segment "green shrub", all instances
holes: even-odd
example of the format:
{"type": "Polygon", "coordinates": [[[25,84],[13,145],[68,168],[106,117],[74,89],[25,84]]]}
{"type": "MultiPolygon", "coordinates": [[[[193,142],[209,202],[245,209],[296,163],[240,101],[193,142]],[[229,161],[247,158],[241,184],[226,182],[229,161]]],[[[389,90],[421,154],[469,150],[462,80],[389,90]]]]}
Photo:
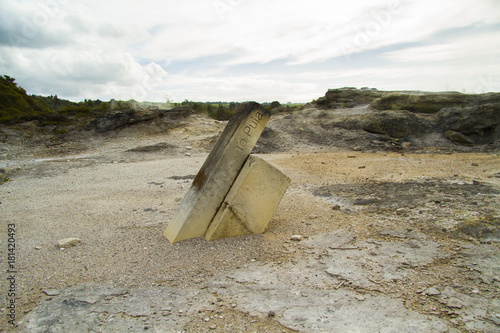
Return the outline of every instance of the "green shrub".
{"type": "Polygon", "coordinates": [[[214,115],[214,118],[221,121],[229,120],[231,117],[233,113],[230,110],[223,107],[220,103],[214,115]]]}
{"type": "Polygon", "coordinates": [[[27,95],[25,90],[22,88],[17,86],[14,79],[5,75],[0,78],[0,111],[0,122],[4,123],[11,122],[15,123],[20,121],[33,119],[36,117],[40,117],[50,112],[50,109],[43,103],[31,96],[27,95]]]}
{"type": "Polygon", "coordinates": [[[91,107],[85,104],[72,104],[74,105],[69,105],[64,107],[60,109],[59,113],[71,116],[75,116],[79,115],[80,117],[83,116],[89,116],[92,111],[91,107]]]}
{"type": "Polygon", "coordinates": [[[11,107],[8,107],[4,109],[0,109],[0,123],[7,123],[15,119],[19,118],[23,114],[19,109],[11,107]]]}

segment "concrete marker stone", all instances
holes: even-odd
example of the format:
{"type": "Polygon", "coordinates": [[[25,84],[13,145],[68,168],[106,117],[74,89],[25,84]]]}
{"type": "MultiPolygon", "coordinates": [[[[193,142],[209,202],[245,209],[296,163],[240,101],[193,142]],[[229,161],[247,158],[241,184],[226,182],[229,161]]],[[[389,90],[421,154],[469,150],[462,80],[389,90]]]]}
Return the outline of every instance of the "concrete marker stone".
{"type": "Polygon", "coordinates": [[[230,120],[193,182],[191,186],[181,202],[179,207],[164,232],[164,236],[172,243],[187,239],[203,236],[240,171],[270,118],[270,112],[261,107],[257,102],[247,102],[239,105],[234,115],[230,120]]]}
{"type": "Polygon", "coordinates": [[[207,241],[228,237],[243,235],[263,233],[287,189],[290,183],[290,178],[264,160],[251,154],[244,165],[220,208],[207,231],[205,237],[207,241]]]}

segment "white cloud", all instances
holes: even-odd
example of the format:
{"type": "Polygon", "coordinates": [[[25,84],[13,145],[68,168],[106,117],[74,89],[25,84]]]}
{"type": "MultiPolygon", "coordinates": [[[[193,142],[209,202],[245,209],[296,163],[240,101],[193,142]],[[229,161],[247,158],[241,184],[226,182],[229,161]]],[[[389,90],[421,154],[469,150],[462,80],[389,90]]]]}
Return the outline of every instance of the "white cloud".
{"type": "Polygon", "coordinates": [[[500,50],[500,31],[494,31],[483,33],[475,34],[471,36],[456,38],[452,40],[440,43],[410,48],[387,53],[386,56],[390,61],[399,62],[427,62],[451,62],[456,60],[469,61],[474,60],[483,61],[489,58],[499,70],[500,50]]]}
{"type": "Polygon", "coordinates": [[[8,71],[3,71],[17,78],[26,90],[33,90],[41,94],[57,94],[79,99],[88,98],[102,98],[102,95],[126,99],[132,98],[141,99],[146,97],[148,91],[159,85],[168,74],[158,64],[151,62],[146,65],[139,64],[130,54],[117,52],[113,53],[106,53],[95,51],[74,51],[70,49],[60,50],[25,50],[18,47],[2,53],[0,64],[8,64],[8,71]]]}
{"type": "Polygon", "coordinates": [[[262,102],[277,100],[284,101],[309,101],[316,97],[318,88],[315,83],[305,82],[294,82],[294,80],[285,76],[276,79],[266,75],[259,75],[249,74],[236,77],[232,76],[214,77],[206,77],[179,75],[173,75],[169,76],[163,87],[171,96],[175,96],[174,101],[179,102],[185,99],[197,101],[248,101],[252,100],[262,102]]]}
{"type": "Polygon", "coordinates": [[[108,1],[87,0],[76,2],[65,0],[13,0],[0,3],[0,74],[12,75],[31,93],[54,94],[73,99],[92,98],[148,99],[163,100],[163,95],[169,90],[181,99],[210,100],[277,100],[308,101],[322,94],[329,88],[348,85],[357,86],[377,85],[392,88],[444,89],[449,82],[455,82],[468,89],[477,85],[478,77],[498,76],[500,4],[497,0],[414,0],[355,0],[340,2],[325,0],[295,1],[273,0],[180,0],[108,1]],[[210,67],[176,68],[170,67],[207,58],[213,59],[210,67]],[[384,57],[377,63],[365,60],[360,64],[355,55],[369,52],[384,57]],[[478,32],[471,30],[467,36],[446,37],[446,32],[475,26],[478,32]],[[317,64],[336,58],[340,70],[334,72],[317,64]],[[271,62],[278,65],[270,73],[245,71],[241,68],[267,68],[271,62]],[[384,48],[400,49],[382,54],[384,48]],[[489,33],[480,27],[491,27],[489,33]]]}

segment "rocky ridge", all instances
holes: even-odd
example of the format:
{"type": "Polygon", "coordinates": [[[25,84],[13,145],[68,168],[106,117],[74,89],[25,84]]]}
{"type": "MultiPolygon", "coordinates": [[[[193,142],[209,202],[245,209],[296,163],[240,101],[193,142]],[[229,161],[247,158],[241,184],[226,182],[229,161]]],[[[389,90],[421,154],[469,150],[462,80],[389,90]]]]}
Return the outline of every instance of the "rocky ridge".
{"type": "Polygon", "coordinates": [[[457,93],[413,93],[385,92],[369,89],[342,88],[330,90],[315,102],[306,105],[300,110],[285,114],[278,114],[269,125],[261,140],[262,145],[275,152],[288,149],[281,142],[291,142],[288,148],[294,147],[299,141],[306,144],[330,147],[357,147],[364,150],[385,150],[438,148],[460,151],[480,150],[493,151],[500,149],[500,93],[493,93],[477,95],[469,95],[457,93]]]}

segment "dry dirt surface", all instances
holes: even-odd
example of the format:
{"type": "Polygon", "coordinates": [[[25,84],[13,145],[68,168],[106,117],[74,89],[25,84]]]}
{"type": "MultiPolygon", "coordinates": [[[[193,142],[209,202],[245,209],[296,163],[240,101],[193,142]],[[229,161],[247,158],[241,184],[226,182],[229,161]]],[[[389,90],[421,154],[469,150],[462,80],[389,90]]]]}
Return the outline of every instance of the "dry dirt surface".
{"type": "Polygon", "coordinates": [[[153,133],[145,124],[122,130],[114,135],[61,144],[57,149],[9,144],[3,145],[1,167],[11,171],[10,181],[0,186],[1,215],[0,246],[2,250],[0,296],[3,331],[34,332],[447,332],[498,332],[500,328],[500,158],[492,153],[423,153],[418,151],[372,152],[309,146],[291,147],[285,152],[258,155],[291,177],[292,183],[264,234],[238,237],[208,242],[201,238],[170,244],[162,233],[225,123],[194,116],[180,127],[164,133],[153,133]],[[8,325],[7,245],[10,225],[15,225],[15,284],[16,326],[8,325]],[[58,240],[78,237],[75,246],[59,248],[58,240]]]}

